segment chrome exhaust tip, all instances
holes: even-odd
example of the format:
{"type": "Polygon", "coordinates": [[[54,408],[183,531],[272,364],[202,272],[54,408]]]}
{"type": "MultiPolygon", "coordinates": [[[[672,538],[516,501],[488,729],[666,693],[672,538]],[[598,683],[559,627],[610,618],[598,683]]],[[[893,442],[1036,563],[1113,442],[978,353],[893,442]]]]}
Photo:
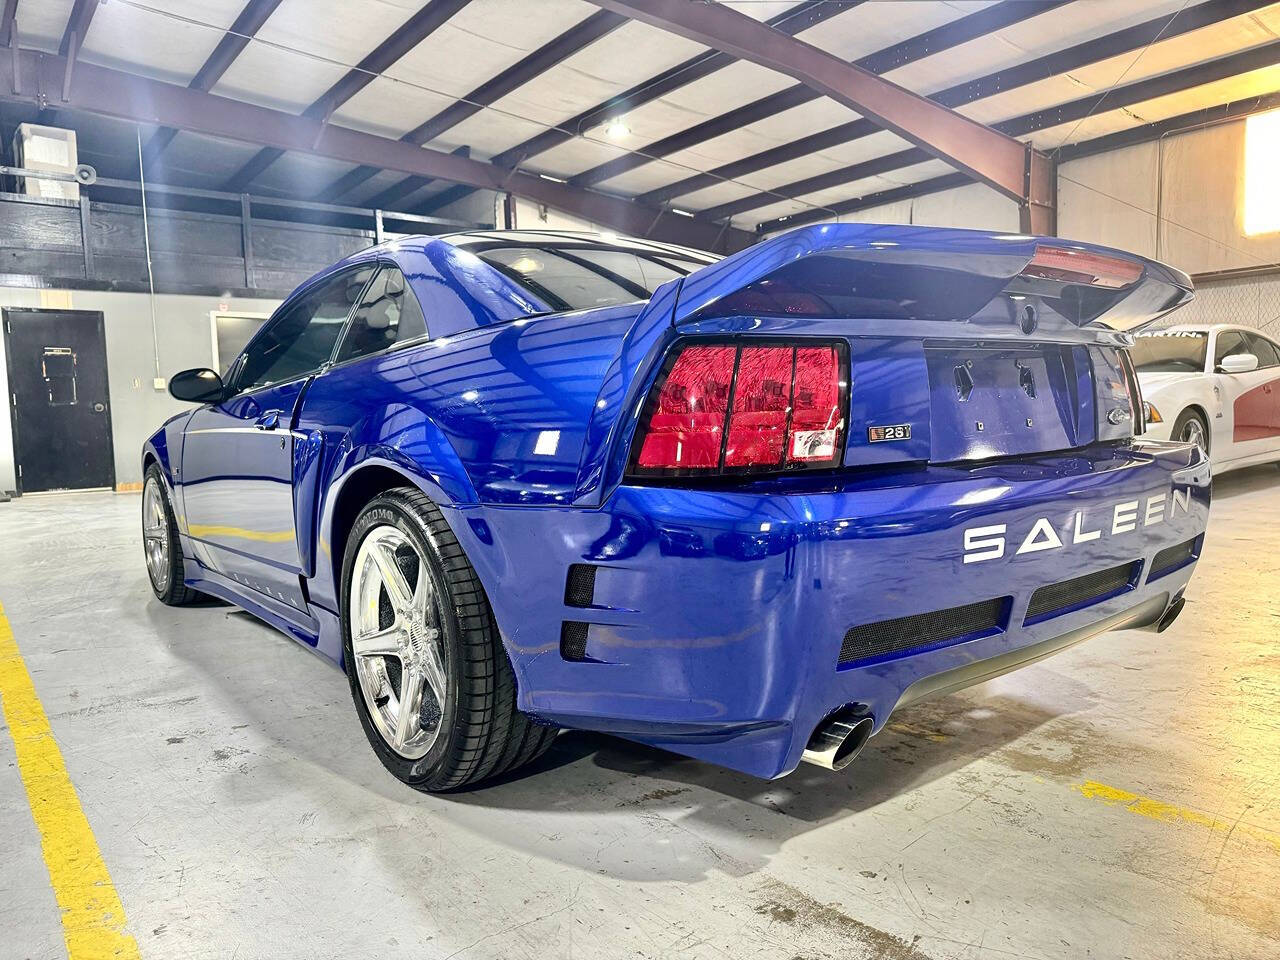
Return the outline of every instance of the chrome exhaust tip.
{"type": "Polygon", "coordinates": [[[1178,617],[1185,606],[1185,597],[1179,596],[1169,607],[1160,618],[1155,627],[1155,632],[1160,633],[1164,632],[1178,617]]]}
{"type": "Polygon", "coordinates": [[[834,771],[839,771],[852,762],[864,747],[872,732],[874,722],[871,716],[844,710],[824,719],[814,731],[802,755],[803,761],[834,771]]]}

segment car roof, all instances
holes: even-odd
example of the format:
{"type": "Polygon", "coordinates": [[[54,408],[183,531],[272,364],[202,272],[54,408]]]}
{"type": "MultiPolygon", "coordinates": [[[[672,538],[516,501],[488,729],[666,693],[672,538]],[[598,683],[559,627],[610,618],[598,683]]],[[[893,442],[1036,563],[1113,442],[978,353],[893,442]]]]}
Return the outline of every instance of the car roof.
{"type": "Polygon", "coordinates": [[[712,263],[720,259],[717,255],[687,247],[607,232],[527,229],[523,230],[479,230],[440,235],[436,238],[460,247],[527,246],[597,246],[616,250],[621,249],[649,255],[670,256],[706,264],[712,263]]]}

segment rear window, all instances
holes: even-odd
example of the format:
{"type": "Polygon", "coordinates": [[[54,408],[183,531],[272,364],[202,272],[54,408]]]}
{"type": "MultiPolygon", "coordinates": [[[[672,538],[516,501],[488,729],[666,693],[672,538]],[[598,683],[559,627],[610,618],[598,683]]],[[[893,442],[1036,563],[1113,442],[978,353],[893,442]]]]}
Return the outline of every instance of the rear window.
{"type": "Polygon", "coordinates": [[[704,264],[691,260],[686,261],[666,255],[660,259],[625,250],[582,246],[571,247],[531,246],[504,246],[474,251],[476,255],[514,280],[554,311],[566,311],[605,306],[648,299],[661,284],[671,279],[686,275],[704,264]]]}
{"type": "Polygon", "coordinates": [[[1137,335],[1135,344],[1129,351],[1136,370],[1140,372],[1204,372],[1208,339],[1207,333],[1200,331],[1156,331],[1137,335]]]}

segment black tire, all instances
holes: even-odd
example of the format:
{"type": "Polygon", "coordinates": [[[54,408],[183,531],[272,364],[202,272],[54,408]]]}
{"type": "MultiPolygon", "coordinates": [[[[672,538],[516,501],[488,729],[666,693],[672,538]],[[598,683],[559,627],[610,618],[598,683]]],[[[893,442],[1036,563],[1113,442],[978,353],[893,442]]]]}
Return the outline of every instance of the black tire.
{"type": "Polygon", "coordinates": [[[403,783],[427,793],[457,790],[506,773],[533,760],[550,746],[559,729],[536,722],[516,708],[516,681],[488,601],[478,577],[437,506],[417,488],[404,487],[381,494],[364,507],[352,527],[344,554],[340,594],[341,622],[346,670],[356,710],[369,742],[385,767],[403,783]],[[391,748],[372,720],[357,674],[352,644],[350,598],[355,559],[363,540],[376,526],[393,525],[409,539],[426,562],[433,580],[437,593],[447,691],[440,719],[440,731],[427,753],[418,760],[408,760],[391,748]]]}
{"type": "Polygon", "coordinates": [[[1210,452],[1210,435],[1208,425],[1204,417],[1197,411],[1191,408],[1187,408],[1181,412],[1175,420],[1170,435],[1171,440],[1183,440],[1189,423],[1196,422],[1204,439],[1203,447],[1206,457],[1210,452]]]}
{"type": "Polygon", "coordinates": [[[147,520],[147,492],[149,485],[155,484],[160,496],[164,514],[164,534],[167,539],[168,577],[158,576],[148,563],[148,578],[155,595],[161,602],[171,606],[191,605],[204,599],[204,595],[184,584],[184,564],[175,516],[162,471],[157,464],[152,463],[145,472],[142,510],[144,533],[144,560],[147,547],[146,530],[147,520]]]}

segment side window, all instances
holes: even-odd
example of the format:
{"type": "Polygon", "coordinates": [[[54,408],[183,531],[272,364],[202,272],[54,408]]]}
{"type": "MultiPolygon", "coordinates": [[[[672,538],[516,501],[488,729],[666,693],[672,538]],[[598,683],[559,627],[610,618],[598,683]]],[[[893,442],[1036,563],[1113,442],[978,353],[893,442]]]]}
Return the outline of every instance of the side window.
{"type": "Polygon", "coordinates": [[[1251,351],[1258,357],[1258,363],[1260,368],[1280,365],[1280,355],[1277,351],[1276,345],[1264,337],[1252,333],[1245,335],[1251,351]]]}
{"type": "Polygon", "coordinates": [[[685,275],[666,264],[658,261],[644,259],[631,252],[604,249],[585,248],[562,251],[565,256],[584,261],[628,282],[649,296],[664,282],[685,275]]]}
{"type": "Polygon", "coordinates": [[[383,265],[356,310],[340,345],[336,363],[380,352],[397,343],[425,337],[427,333],[426,321],[420,304],[399,268],[391,265],[383,265]]]}
{"type": "Polygon", "coordinates": [[[1225,357],[1230,355],[1249,352],[1246,346],[1243,335],[1238,331],[1230,330],[1219,334],[1216,341],[1214,365],[1216,369],[1225,357]]]}
{"type": "Polygon", "coordinates": [[[585,262],[566,259],[549,250],[517,247],[502,247],[481,252],[480,258],[502,270],[533,291],[538,298],[548,302],[557,310],[572,310],[630,302],[642,298],[643,291],[630,285],[624,280],[585,262]]]}
{"type": "Polygon", "coordinates": [[[269,324],[247,347],[237,381],[237,389],[242,391],[290,380],[316,370],[330,359],[334,347],[353,306],[375,269],[373,264],[346,271],[319,285],[269,324]]]}

